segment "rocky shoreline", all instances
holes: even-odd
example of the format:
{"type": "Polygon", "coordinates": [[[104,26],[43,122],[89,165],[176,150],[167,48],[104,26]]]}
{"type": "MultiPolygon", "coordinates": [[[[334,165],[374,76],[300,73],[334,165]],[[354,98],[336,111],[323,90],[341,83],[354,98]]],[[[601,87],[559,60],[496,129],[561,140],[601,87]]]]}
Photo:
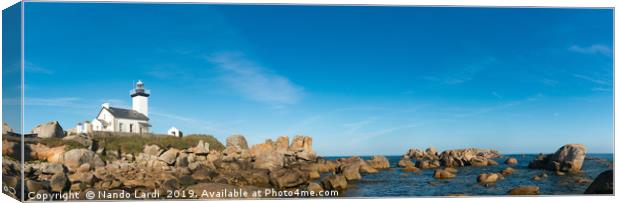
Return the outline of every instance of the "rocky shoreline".
{"type": "MultiPolygon", "coordinates": [[[[199,141],[196,145],[185,148],[178,148],[153,144],[144,145],[140,153],[132,153],[98,147],[90,134],[66,136],[63,140],[76,140],[88,147],[69,149],[65,146],[47,146],[41,143],[27,143],[24,169],[26,194],[30,200],[43,200],[38,198],[63,199],[59,194],[77,192],[73,199],[94,199],[107,200],[111,198],[147,199],[268,198],[291,197],[328,197],[339,196],[358,180],[363,179],[363,174],[378,173],[382,170],[394,170],[385,156],[376,155],[366,160],[356,156],[329,160],[318,156],[312,147],[312,138],[308,136],[295,136],[291,141],[287,135],[249,146],[244,136],[238,135],[227,137],[224,150],[213,150],[208,142],[199,141]],[[89,192],[99,194],[92,198],[84,195],[89,192]],[[205,191],[217,193],[205,195],[205,191]]],[[[497,150],[473,148],[447,150],[439,152],[432,147],[425,150],[409,149],[396,165],[404,172],[418,174],[424,170],[433,170],[433,178],[448,180],[458,176],[459,168],[496,166],[502,164],[507,166],[501,171],[480,174],[475,181],[482,185],[489,186],[508,178],[517,171],[510,167],[518,163],[517,157],[506,157],[504,163],[498,163],[494,160],[503,156],[497,150]]],[[[562,147],[552,154],[540,156],[528,164],[529,168],[553,172],[558,176],[580,172],[586,153],[585,145],[570,144],[562,147]]],[[[21,188],[19,179],[20,169],[19,162],[5,157],[3,164],[3,184],[15,188],[21,188]]],[[[602,173],[596,178],[585,193],[590,194],[609,194],[613,187],[613,170],[602,173]]],[[[540,188],[532,185],[522,185],[505,192],[510,195],[540,195],[540,188]]],[[[16,142],[4,138],[8,136],[3,133],[3,155],[15,155],[16,142]]],[[[536,178],[543,179],[546,174],[542,173],[536,178]]]]}
{"type": "MultiPolygon", "coordinates": [[[[310,195],[329,190],[346,190],[348,181],[361,179],[361,173],[375,173],[380,170],[389,168],[389,163],[385,157],[377,156],[369,160],[353,157],[336,160],[326,160],[318,157],[312,148],[312,138],[305,136],[295,136],[289,144],[289,136],[281,136],[275,141],[269,140],[249,147],[244,137],[239,135],[227,137],[226,147],[223,151],[211,150],[208,143],[200,141],[196,146],[185,149],[165,148],[155,145],[145,145],[141,153],[135,154],[116,152],[112,153],[100,150],[78,149],[64,150],[65,146],[57,147],[48,147],[42,144],[26,144],[30,152],[24,167],[26,195],[30,192],[50,197],[54,193],[97,191],[106,191],[110,193],[125,193],[135,194],[130,198],[167,198],[168,191],[192,191],[193,195],[180,196],[174,198],[199,198],[202,191],[217,191],[230,190],[261,191],[272,190],[275,196],[264,195],[259,197],[279,197],[276,192],[296,190],[310,193],[300,195],[310,195]],[[158,197],[142,195],[159,193],[158,197]],[[101,158],[106,153],[106,161],[101,158]]],[[[15,161],[8,160],[3,163],[5,177],[17,176],[19,167],[15,161]]],[[[18,181],[14,181],[14,188],[19,188],[18,181]]],[[[9,142],[4,140],[5,146],[11,146],[9,142]]],[[[12,153],[7,150],[3,149],[4,153],[12,153]]],[[[246,198],[256,198],[251,195],[246,198]]],[[[77,199],[86,198],[81,196],[77,199]]],[[[244,198],[237,196],[233,198],[244,198]]]]}

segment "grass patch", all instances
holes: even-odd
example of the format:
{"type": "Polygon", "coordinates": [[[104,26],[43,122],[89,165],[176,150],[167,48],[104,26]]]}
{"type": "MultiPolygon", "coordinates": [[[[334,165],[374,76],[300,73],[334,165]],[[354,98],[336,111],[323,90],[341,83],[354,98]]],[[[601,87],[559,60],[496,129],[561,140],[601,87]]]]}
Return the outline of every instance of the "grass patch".
{"type": "Polygon", "coordinates": [[[210,149],[220,151],[224,149],[224,145],[219,142],[216,138],[210,135],[191,135],[180,138],[167,135],[143,134],[140,135],[132,134],[127,135],[115,133],[98,133],[93,135],[93,138],[99,146],[109,150],[115,151],[119,150],[123,153],[129,153],[136,154],[142,152],[144,145],[157,145],[162,148],[169,148],[171,147],[179,149],[184,149],[195,146],[201,140],[210,144],[210,149]]]}
{"type": "MultiPolygon", "coordinates": [[[[116,151],[120,150],[123,153],[129,153],[136,154],[142,152],[144,145],[157,145],[162,148],[170,148],[185,149],[196,146],[199,142],[201,140],[209,144],[211,150],[222,151],[225,147],[224,145],[211,135],[197,134],[188,135],[181,138],[167,135],[157,134],[138,134],[122,133],[100,132],[95,132],[87,136],[91,137],[98,147],[99,148],[104,148],[108,151],[116,151]]],[[[40,143],[50,147],[66,146],[66,151],[73,149],[85,148],[89,147],[83,145],[78,142],[70,140],[64,140],[61,138],[41,138],[31,141],[34,143],[40,143]]]]}
{"type": "Polygon", "coordinates": [[[42,138],[35,141],[37,142],[45,145],[52,148],[61,146],[65,145],[66,146],[65,150],[68,151],[74,149],[86,148],[89,146],[85,146],[78,142],[70,140],[64,140],[61,138],[42,138]]]}

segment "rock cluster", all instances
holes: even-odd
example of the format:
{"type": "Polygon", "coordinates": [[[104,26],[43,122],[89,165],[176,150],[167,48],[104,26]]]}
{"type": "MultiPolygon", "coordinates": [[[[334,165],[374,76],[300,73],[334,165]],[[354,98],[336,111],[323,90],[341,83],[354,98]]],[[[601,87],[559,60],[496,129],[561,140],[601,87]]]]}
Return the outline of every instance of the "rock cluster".
{"type": "Polygon", "coordinates": [[[65,147],[51,148],[41,144],[33,145],[32,158],[48,162],[30,162],[25,166],[26,190],[38,193],[49,193],[67,191],[104,190],[110,191],[143,192],[161,191],[174,189],[183,190],[194,189],[199,190],[206,189],[219,190],[227,188],[240,188],[249,189],[272,188],[283,190],[294,188],[313,191],[334,190],[345,190],[350,182],[361,179],[363,173],[375,173],[379,170],[389,168],[390,162],[383,156],[374,156],[369,161],[358,157],[341,158],[336,160],[326,160],[317,156],[312,148],[312,138],[305,136],[295,136],[290,144],[287,136],[280,137],[274,142],[270,140],[248,147],[247,142],[243,136],[236,135],[228,138],[225,149],[221,151],[211,150],[208,143],[200,141],[194,146],[186,149],[164,148],[157,145],[144,145],[141,153],[133,154],[98,150],[76,149],[65,151],[65,147]],[[107,154],[105,163],[101,158],[101,153],[107,154]]]}
{"type": "Polygon", "coordinates": [[[529,163],[528,167],[535,169],[544,169],[552,171],[563,172],[580,172],[586,153],[586,149],[584,145],[578,144],[567,144],[558,149],[554,154],[545,155],[541,155],[534,160],[529,163]]]}
{"type": "MultiPolygon", "coordinates": [[[[268,169],[273,169],[293,165],[300,162],[315,162],[317,157],[312,148],[312,138],[307,136],[295,136],[291,144],[289,146],[289,140],[288,136],[281,136],[274,143],[271,139],[267,140],[263,143],[254,145],[249,149],[249,153],[252,157],[253,164],[255,168],[268,169]]],[[[243,139],[242,143],[245,143],[245,139],[243,139]]],[[[227,145],[231,142],[227,141],[227,145]]],[[[242,147],[240,151],[244,151],[242,147]]],[[[230,148],[228,145],[227,150],[230,148]]]]}
{"type": "Polygon", "coordinates": [[[20,179],[21,173],[20,169],[21,167],[19,161],[14,160],[6,157],[4,157],[2,161],[2,181],[3,187],[7,188],[11,188],[16,191],[9,191],[5,188],[4,194],[5,194],[17,199],[21,198],[19,191],[21,190],[21,177],[20,179]]]}
{"type": "Polygon", "coordinates": [[[399,161],[398,166],[406,168],[415,167],[421,169],[432,169],[442,167],[452,167],[475,166],[481,166],[498,165],[492,158],[496,158],[500,156],[498,152],[494,150],[474,148],[448,150],[438,153],[437,150],[431,147],[423,151],[415,148],[409,149],[407,153],[403,155],[402,159],[399,161]]]}

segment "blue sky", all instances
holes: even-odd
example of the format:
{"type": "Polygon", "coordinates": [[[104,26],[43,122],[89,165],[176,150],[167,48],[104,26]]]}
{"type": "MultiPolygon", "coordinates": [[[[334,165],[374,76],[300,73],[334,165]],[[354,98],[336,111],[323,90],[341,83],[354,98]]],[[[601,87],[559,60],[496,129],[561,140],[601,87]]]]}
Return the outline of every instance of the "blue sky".
{"type": "Polygon", "coordinates": [[[73,127],[77,122],[94,118],[102,102],[111,102],[113,106],[131,107],[129,92],[134,81],[141,79],[151,91],[150,104],[151,121],[155,132],[163,132],[174,125],[187,133],[213,134],[221,140],[232,134],[244,134],[251,144],[282,135],[304,134],[313,136],[315,150],[322,155],[404,154],[409,147],[425,148],[432,145],[440,150],[465,147],[495,148],[505,153],[528,153],[551,152],[568,143],[584,143],[591,152],[613,152],[613,87],[612,10],[592,9],[369,7],[261,6],[122,4],[84,4],[26,3],[25,65],[26,69],[26,129],[49,120],[59,120],[65,128],[73,127]]]}

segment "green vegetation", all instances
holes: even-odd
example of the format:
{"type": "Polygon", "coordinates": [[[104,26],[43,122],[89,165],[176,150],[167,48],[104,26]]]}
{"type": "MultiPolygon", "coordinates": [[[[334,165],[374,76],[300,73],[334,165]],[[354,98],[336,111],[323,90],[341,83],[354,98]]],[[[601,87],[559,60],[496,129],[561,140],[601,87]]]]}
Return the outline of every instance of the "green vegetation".
{"type": "Polygon", "coordinates": [[[144,145],[157,145],[162,148],[167,148],[171,147],[179,149],[185,149],[191,147],[196,146],[199,141],[202,140],[210,145],[210,149],[220,151],[224,149],[224,145],[219,142],[216,138],[210,135],[191,135],[180,138],[167,135],[144,134],[140,135],[130,134],[126,135],[117,133],[93,133],[93,138],[97,143],[98,146],[110,151],[114,151],[119,150],[124,153],[132,153],[136,154],[142,152],[144,145]]]}
{"type": "MultiPolygon", "coordinates": [[[[226,147],[211,135],[195,134],[190,135],[180,138],[172,136],[159,134],[136,134],[122,133],[100,132],[96,132],[88,135],[96,144],[97,148],[104,148],[108,151],[116,151],[120,150],[123,153],[129,153],[136,154],[142,152],[144,145],[157,145],[162,148],[170,148],[185,149],[196,146],[199,142],[201,140],[209,144],[211,150],[221,151],[226,147]]],[[[31,140],[30,143],[40,143],[50,147],[56,147],[66,145],[66,150],[82,148],[87,148],[89,147],[72,140],[64,140],[61,138],[46,138],[44,139],[39,139],[31,140]]]]}
{"type": "Polygon", "coordinates": [[[70,140],[64,140],[61,138],[46,138],[44,139],[37,139],[36,142],[43,144],[49,147],[56,147],[64,145],[66,145],[66,151],[68,151],[72,149],[86,148],[89,146],[84,146],[84,145],[78,142],[70,140]]]}

